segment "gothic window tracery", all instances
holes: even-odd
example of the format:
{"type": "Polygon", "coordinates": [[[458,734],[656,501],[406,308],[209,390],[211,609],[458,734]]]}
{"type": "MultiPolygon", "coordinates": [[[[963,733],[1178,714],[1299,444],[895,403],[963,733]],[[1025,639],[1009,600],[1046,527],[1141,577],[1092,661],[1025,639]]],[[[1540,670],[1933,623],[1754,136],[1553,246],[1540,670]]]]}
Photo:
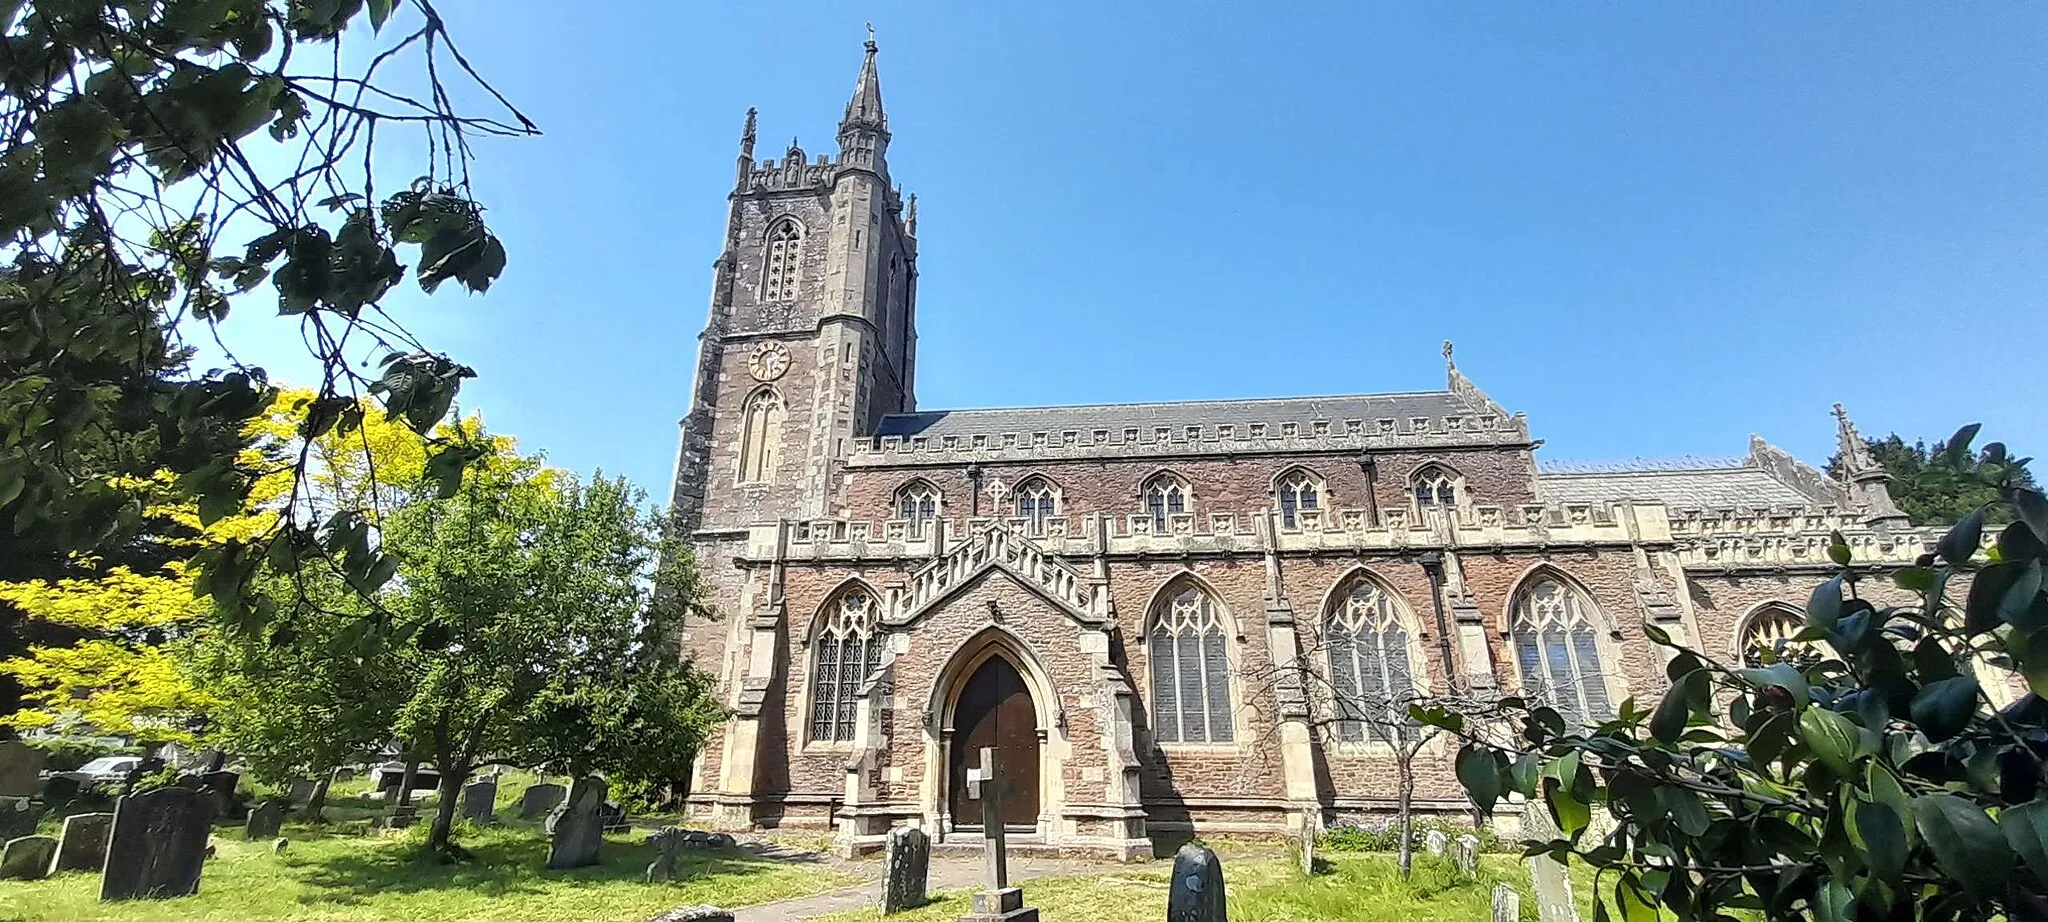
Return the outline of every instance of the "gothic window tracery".
{"type": "Polygon", "coordinates": [[[1512,634],[1525,693],[1555,706],[1570,724],[1610,719],[1613,715],[1599,640],[1591,616],[1591,602],[1556,577],[1542,576],[1531,582],[1518,596],[1512,619],[1512,634]]]}
{"type": "Polygon", "coordinates": [[[1059,490],[1045,477],[1034,476],[1021,483],[1014,491],[1015,514],[1024,520],[1029,534],[1040,535],[1045,533],[1046,520],[1058,514],[1059,490]]]}
{"type": "Polygon", "coordinates": [[[1397,740],[1405,740],[1414,731],[1404,715],[1416,692],[1409,653],[1409,635],[1399,615],[1399,603],[1390,590],[1372,578],[1360,574],[1345,591],[1334,597],[1325,619],[1326,658],[1333,692],[1337,737],[1346,742],[1364,741],[1376,727],[1382,740],[1390,730],[1397,740]]]}
{"type": "Polygon", "coordinates": [[[1458,506],[1458,478],[1445,468],[1433,464],[1420,469],[1413,478],[1413,492],[1419,512],[1435,508],[1452,509],[1458,506]]]}
{"type": "Polygon", "coordinates": [[[1163,593],[1151,615],[1148,642],[1154,736],[1159,742],[1222,743],[1234,740],[1226,634],[1215,602],[1203,588],[1189,580],[1163,593]]]}
{"type": "Polygon", "coordinates": [[[910,534],[914,536],[922,535],[927,524],[936,517],[941,498],[939,491],[927,481],[915,480],[899,489],[897,496],[897,509],[898,517],[907,521],[910,534]]]}
{"type": "Polygon", "coordinates": [[[795,220],[784,219],[771,228],[768,234],[761,289],[761,300],[768,302],[795,301],[799,290],[803,230],[795,220]]]}
{"type": "Polygon", "coordinates": [[[1804,628],[1804,616],[1789,606],[1773,603],[1758,610],[1745,619],[1738,638],[1740,654],[1746,665],[1754,668],[1785,661],[1803,669],[1820,661],[1825,655],[1811,642],[1793,640],[1804,628]]]}
{"type": "Polygon", "coordinates": [[[1298,528],[1299,512],[1312,511],[1320,508],[1322,481],[1307,469],[1297,469],[1282,476],[1275,485],[1283,528],[1298,528]]]}
{"type": "Polygon", "coordinates": [[[1170,516],[1182,514],[1188,511],[1190,492],[1187,483],[1175,474],[1161,473],[1147,480],[1143,488],[1145,508],[1152,520],[1152,525],[1154,533],[1162,533],[1168,530],[1170,516]]]}
{"type": "Polygon", "coordinates": [[[764,388],[751,395],[744,406],[737,479],[744,483],[764,482],[773,477],[785,409],[782,399],[772,388],[764,388]]]}
{"type": "Polygon", "coordinates": [[[866,590],[854,587],[841,594],[831,605],[814,641],[814,665],[808,737],[815,742],[851,741],[855,734],[859,687],[880,664],[884,637],[877,624],[875,599],[866,590]]]}

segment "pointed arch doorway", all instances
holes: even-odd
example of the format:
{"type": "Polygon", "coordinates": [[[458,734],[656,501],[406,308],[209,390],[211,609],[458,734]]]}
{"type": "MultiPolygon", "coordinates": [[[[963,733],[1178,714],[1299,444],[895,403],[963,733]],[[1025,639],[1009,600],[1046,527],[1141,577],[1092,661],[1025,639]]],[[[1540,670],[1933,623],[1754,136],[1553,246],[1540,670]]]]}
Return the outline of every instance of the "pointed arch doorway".
{"type": "Polygon", "coordinates": [[[955,828],[980,830],[983,825],[982,804],[968,796],[967,769],[978,766],[980,749],[992,747],[995,774],[1011,783],[1002,811],[1006,831],[1035,832],[1040,808],[1040,744],[1037,711],[1029,688],[1015,666],[1002,656],[989,656],[961,687],[953,712],[948,778],[949,806],[955,828]]]}

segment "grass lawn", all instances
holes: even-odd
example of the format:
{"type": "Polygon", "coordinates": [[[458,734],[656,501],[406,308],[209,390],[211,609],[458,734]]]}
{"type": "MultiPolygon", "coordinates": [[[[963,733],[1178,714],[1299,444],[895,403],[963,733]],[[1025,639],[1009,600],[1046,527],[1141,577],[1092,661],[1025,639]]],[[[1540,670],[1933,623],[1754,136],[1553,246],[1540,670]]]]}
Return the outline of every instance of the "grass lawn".
{"type": "Polygon", "coordinates": [[[452,922],[457,919],[514,922],[631,922],[679,905],[698,903],[740,906],[822,891],[852,882],[850,878],[822,867],[759,860],[741,853],[684,853],[679,881],[654,885],[644,883],[644,868],[654,858],[642,831],[607,838],[601,866],[562,871],[543,870],[548,844],[536,827],[522,825],[481,831],[457,839],[475,854],[470,861],[450,866],[413,859],[413,846],[423,827],[411,837],[376,838],[321,835],[308,827],[288,826],[285,835],[293,841],[284,855],[273,854],[271,842],[247,842],[220,826],[218,856],[206,866],[199,895],[171,900],[99,903],[97,873],[73,872],[37,882],[0,882],[0,919],[39,922],[172,920],[186,922],[390,920],[394,922],[452,922]]]}
{"type": "MultiPolygon", "coordinates": [[[[1506,881],[1523,890],[1522,917],[1527,922],[1536,920],[1536,908],[1527,891],[1527,877],[1518,858],[1484,855],[1478,880],[1457,882],[1447,861],[1419,855],[1411,881],[1401,881],[1392,855],[1329,853],[1330,871],[1305,880],[1291,861],[1269,859],[1223,863],[1231,922],[1469,922],[1490,918],[1493,885],[1506,881]]],[[[1151,922],[1164,918],[1171,863],[1164,862],[1107,875],[1034,880],[1022,883],[1028,904],[1039,908],[1046,922],[1151,922]]],[[[916,911],[889,917],[894,922],[951,922],[969,910],[967,891],[943,893],[940,899],[916,911]]],[[[832,922],[851,922],[877,918],[872,909],[825,917],[832,922]]]]}

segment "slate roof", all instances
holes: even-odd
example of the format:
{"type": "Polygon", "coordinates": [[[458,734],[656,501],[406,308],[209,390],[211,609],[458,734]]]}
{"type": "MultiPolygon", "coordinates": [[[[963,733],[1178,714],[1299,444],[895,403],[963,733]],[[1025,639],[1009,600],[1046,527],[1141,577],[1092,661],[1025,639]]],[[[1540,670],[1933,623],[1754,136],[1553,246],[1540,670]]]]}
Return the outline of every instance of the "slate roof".
{"type": "Polygon", "coordinates": [[[1799,506],[1810,505],[1815,501],[1762,469],[1741,467],[1733,468],[1689,470],[1656,470],[1589,473],[1540,473],[1537,481],[1542,498],[1549,502],[1602,504],[1624,499],[1655,501],[1674,509],[1756,508],[1788,505],[1799,506]]]}
{"type": "Polygon", "coordinates": [[[1005,433],[1143,429],[1200,426],[1266,424],[1271,434],[1278,437],[1281,422],[1309,423],[1318,420],[1372,420],[1386,418],[1405,420],[1414,417],[1473,416],[1482,412],[1449,391],[1393,394],[1110,404],[1071,406],[926,411],[884,416],[874,434],[878,436],[927,437],[994,435],[1005,433]]]}

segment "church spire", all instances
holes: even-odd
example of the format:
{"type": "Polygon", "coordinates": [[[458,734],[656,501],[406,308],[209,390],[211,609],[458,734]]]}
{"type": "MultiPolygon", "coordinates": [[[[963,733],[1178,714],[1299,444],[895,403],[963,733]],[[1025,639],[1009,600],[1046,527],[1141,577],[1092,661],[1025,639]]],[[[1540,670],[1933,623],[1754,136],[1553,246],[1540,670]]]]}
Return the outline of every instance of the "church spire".
{"type": "Polygon", "coordinates": [[[853,94],[847,106],[838,133],[844,163],[860,166],[879,167],[890,136],[881,98],[876,60],[878,48],[871,23],[864,46],[865,54],[853,94]]]}

